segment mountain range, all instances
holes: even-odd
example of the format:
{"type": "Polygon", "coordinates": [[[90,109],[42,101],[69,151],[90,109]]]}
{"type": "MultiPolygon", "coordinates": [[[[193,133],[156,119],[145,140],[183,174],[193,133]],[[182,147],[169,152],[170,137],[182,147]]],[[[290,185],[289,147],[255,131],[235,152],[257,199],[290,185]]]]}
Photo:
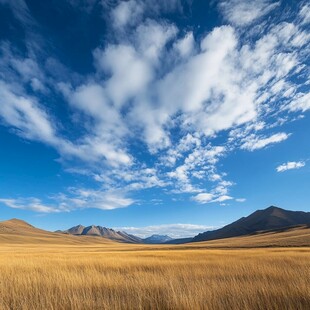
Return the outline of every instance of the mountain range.
{"type": "Polygon", "coordinates": [[[116,231],[110,228],[108,228],[100,226],[91,225],[86,227],[82,225],[78,225],[64,231],[58,231],[56,232],[64,233],[72,235],[89,236],[99,236],[112,240],[120,242],[131,243],[143,243],[143,240],[140,238],[122,231],[116,231]]]}
{"type": "Polygon", "coordinates": [[[87,227],[80,225],[75,226],[65,231],[56,231],[55,233],[39,229],[21,220],[16,219],[0,222],[0,242],[10,240],[15,243],[22,243],[26,240],[31,240],[39,243],[43,240],[46,242],[56,243],[60,242],[68,244],[75,244],[91,242],[98,243],[116,242],[121,243],[144,244],[175,244],[194,243],[202,241],[209,241],[221,239],[232,240],[237,237],[258,236],[266,234],[292,231],[292,229],[307,229],[299,232],[307,235],[310,227],[310,212],[294,211],[285,210],[277,207],[272,206],[263,210],[258,210],[246,217],[243,217],[236,221],[217,230],[203,232],[192,238],[173,239],[166,235],[153,235],[143,239],[122,231],[117,231],[110,228],[92,225],[87,227]]]}
{"type": "Polygon", "coordinates": [[[101,226],[97,226],[93,225],[86,227],[82,225],[78,225],[63,231],[58,230],[57,233],[62,233],[79,236],[100,236],[112,240],[120,242],[131,243],[159,244],[161,244],[173,240],[170,236],[164,235],[154,234],[148,237],[143,239],[123,231],[116,231],[112,229],[101,226]]]}

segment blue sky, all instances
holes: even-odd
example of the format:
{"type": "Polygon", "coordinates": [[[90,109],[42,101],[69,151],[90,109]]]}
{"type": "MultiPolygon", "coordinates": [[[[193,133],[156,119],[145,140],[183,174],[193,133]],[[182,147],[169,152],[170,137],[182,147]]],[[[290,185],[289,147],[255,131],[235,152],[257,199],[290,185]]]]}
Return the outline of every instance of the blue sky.
{"type": "Polygon", "coordinates": [[[87,225],[94,224],[117,228],[142,236],[161,232],[175,237],[188,236],[229,223],[256,210],[273,205],[289,209],[310,211],[309,181],[310,163],[310,113],[309,75],[310,7],[306,1],[237,0],[201,1],[195,0],[147,1],[89,0],[33,1],[17,0],[0,0],[0,219],[21,218],[39,227],[50,230],[63,229],[79,224],[87,225]]]}

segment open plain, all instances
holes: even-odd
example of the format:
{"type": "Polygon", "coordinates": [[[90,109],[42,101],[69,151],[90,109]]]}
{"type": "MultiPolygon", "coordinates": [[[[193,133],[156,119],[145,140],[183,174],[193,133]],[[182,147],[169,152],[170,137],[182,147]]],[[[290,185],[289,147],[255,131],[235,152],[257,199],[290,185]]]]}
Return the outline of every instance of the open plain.
{"type": "MultiPolygon", "coordinates": [[[[309,241],[309,228],[302,227],[283,232],[206,242],[177,245],[152,245],[122,244],[99,238],[69,236],[34,230],[21,222],[19,228],[24,230],[24,236],[18,235],[18,229],[8,235],[4,228],[0,237],[0,309],[21,309],[25,310],[48,309],[216,309],[310,309],[310,247],[305,246],[309,241]]],[[[7,221],[6,230],[11,223],[7,221]]]]}

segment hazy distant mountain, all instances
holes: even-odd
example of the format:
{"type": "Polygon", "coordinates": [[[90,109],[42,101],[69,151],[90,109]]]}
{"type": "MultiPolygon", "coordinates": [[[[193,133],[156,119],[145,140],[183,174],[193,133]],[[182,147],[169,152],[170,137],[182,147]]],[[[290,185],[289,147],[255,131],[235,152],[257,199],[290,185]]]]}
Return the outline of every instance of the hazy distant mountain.
{"type": "Polygon", "coordinates": [[[165,244],[182,244],[191,242],[193,239],[193,237],[186,237],[188,238],[183,238],[173,239],[165,242],[165,244]]]}
{"type": "Polygon", "coordinates": [[[241,218],[238,220],[220,229],[212,231],[208,231],[197,235],[197,236],[192,239],[193,242],[200,241],[205,241],[217,239],[227,238],[257,233],[261,231],[271,230],[283,228],[291,226],[301,225],[303,224],[310,225],[310,212],[294,211],[290,211],[282,209],[277,207],[272,206],[268,208],[263,210],[259,210],[246,217],[241,218]]]}
{"type": "Polygon", "coordinates": [[[143,243],[142,239],[138,237],[128,234],[124,232],[118,231],[113,230],[113,229],[100,226],[94,226],[96,225],[88,226],[86,227],[82,225],[78,225],[71,228],[61,232],[74,235],[93,236],[101,236],[111,240],[128,243],[143,243]]]}
{"type": "Polygon", "coordinates": [[[149,244],[160,244],[165,243],[169,241],[174,240],[172,238],[167,235],[165,235],[153,234],[153,235],[144,239],[143,240],[144,243],[149,244]]]}

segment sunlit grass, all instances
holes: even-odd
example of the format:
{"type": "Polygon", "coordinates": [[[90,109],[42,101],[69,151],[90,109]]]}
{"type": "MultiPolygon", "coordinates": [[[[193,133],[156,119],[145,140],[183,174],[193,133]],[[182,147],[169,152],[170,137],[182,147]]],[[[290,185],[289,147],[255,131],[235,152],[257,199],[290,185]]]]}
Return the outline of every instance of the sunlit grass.
{"type": "Polygon", "coordinates": [[[102,246],[83,247],[73,246],[69,247],[61,246],[31,247],[18,247],[11,250],[9,246],[1,247],[0,262],[0,309],[149,309],[295,309],[310,309],[310,248],[229,250],[201,249],[159,249],[153,250],[149,247],[134,250],[134,246],[117,245],[113,248],[102,246]]]}

